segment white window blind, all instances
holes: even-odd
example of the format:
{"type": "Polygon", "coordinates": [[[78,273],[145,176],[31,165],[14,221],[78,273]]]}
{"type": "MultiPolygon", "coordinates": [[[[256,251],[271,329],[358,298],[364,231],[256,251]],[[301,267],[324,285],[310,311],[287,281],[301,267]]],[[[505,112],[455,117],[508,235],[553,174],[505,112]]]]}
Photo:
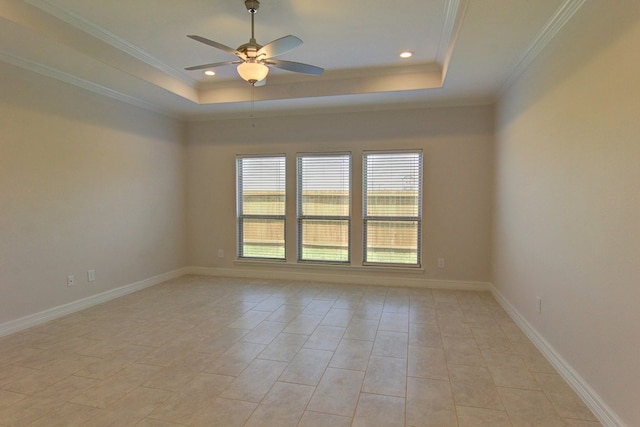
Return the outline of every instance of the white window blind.
{"type": "Polygon", "coordinates": [[[364,263],[397,264],[419,266],[421,257],[422,185],[422,152],[391,152],[365,153],[363,157],[363,212],[364,216],[363,233],[364,263]]]}
{"type": "Polygon", "coordinates": [[[237,249],[239,258],[252,258],[285,259],[285,221],[286,183],[285,156],[265,156],[263,157],[238,157],[236,166],[237,172],[237,249]]]}
{"type": "Polygon", "coordinates": [[[350,262],[350,208],[351,204],[350,193],[350,154],[324,154],[322,155],[299,155],[297,161],[297,210],[298,232],[298,259],[302,261],[350,262]]]}

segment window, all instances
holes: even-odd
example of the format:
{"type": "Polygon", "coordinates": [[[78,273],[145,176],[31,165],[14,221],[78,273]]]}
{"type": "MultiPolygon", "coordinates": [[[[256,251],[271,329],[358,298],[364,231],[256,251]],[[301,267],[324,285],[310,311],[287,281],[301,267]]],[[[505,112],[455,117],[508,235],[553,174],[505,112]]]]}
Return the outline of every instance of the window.
{"type": "Polygon", "coordinates": [[[265,157],[237,157],[237,208],[238,258],[246,258],[285,259],[285,213],[286,191],[285,156],[267,156],[265,157]]]}
{"type": "Polygon", "coordinates": [[[364,263],[397,264],[419,266],[421,257],[421,243],[422,169],[422,152],[386,152],[366,153],[363,158],[363,217],[364,263]]]}
{"type": "Polygon", "coordinates": [[[305,261],[350,262],[350,154],[324,154],[322,155],[299,155],[297,159],[297,210],[298,232],[298,260],[305,261]]]}

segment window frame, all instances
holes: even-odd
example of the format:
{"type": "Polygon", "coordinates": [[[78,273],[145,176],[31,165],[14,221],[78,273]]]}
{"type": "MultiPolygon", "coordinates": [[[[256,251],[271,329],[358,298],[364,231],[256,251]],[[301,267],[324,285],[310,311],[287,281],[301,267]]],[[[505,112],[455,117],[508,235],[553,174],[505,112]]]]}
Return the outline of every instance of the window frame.
{"type": "Polygon", "coordinates": [[[287,158],[285,154],[252,154],[248,155],[236,155],[236,255],[238,260],[257,260],[266,261],[285,262],[287,255],[287,217],[287,185],[286,181],[287,177],[287,158]],[[283,162],[282,187],[284,191],[284,208],[282,215],[274,214],[247,214],[243,212],[244,208],[244,188],[243,169],[241,164],[244,159],[279,159],[283,162]],[[246,220],[281,220],[283,233],[283,253],[282,257],[257,256],[248,256],[245,254],[244,227],[246,220]]]}
{"type": "Polygon", "coordinates": [[[389,150],[363,151],[362,158],[362,215],[363,219],[362,236],[362,260],[364,266],[368,266],[416,268],[421,268],[422,262],[422,225],[424,181],[423,183],[424,171],[423,149],[415,149],[413,150],[389,150]],[[417,216],[399,216],[367,215],[368,208],[367,197],[371,190],[368,187],[367,175],[368,169],[368,156],[373,155],[400,155],[404,154],[418,154],[418,187],[417,216]],[[373,221],[382,222],[397,222],[416,223],[416,263],[387,262],[371,261],[367,260],[368,254],[368,223],[373,221]]]}
{"type": "Polygon", "coordinates": [[[310,263],[351,265],[352,245],[352,206],[353,200],[352,195],[353,191],[352,187],[353,173],[353,157],[351,152],[314,152],[308,153],[297,153],[296,158],[296,226],[297,234],[296,243],[297,261],[301,263],[310,263]],[[303,214],[303,201],[302,199],[304,190],[302,180],[302,159],[313,157],[319,158],[322,157],[346,157],[348,162],[348,182],[347,186],[348,196],[348,215],[307,215],[303,214]],[[346,221],[347,225],[347,260],[303,259],[303,225],[305,221],[315,221],[346,221]]]}

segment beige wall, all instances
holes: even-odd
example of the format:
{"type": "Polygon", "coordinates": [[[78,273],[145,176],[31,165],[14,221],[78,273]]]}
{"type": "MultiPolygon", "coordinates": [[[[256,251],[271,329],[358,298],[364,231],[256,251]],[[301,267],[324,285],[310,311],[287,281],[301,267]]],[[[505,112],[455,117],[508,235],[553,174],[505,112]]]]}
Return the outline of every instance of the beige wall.
{"type": "Polygon", "coordinates": [[[168,272],[185,265],[185,172],[184,125],[179,122],[0,62],[0,225],[0,324],[168,272]],[[88,269],[96,269],[96,283],[87,284],[88,269]],[[67,277],[75,274],[75,286],[67,287],[67,277]]]}
{"type": "Polygon", "coordinates": [[[628,426],[640,426],[640,332],[640,184],[640,55],[640,2],[628,0],[617,2],[587,2],[578,13],[499,103],[496,158],[495,257],[494,282],[498,289],[538,332],[628,426]],[[536,296],[543,297],[543,312],[536,314],[536,296]]]}
{"type": "MultiPolygon", "coordinates": [[[[353,158],[353,188],[352,261],[354,266],[361,266],[362,253],[361,194],[362,150],[397,149],[424,149],[424,210],[423,257],[424,273],[393,272],[387,283],[400,284],[408,277],[419,286],[423,279],[480,282],[487,282],[490,275],[490,231],[494,109],[487,106],[431,109],[326,115],[256,118],[254,127],[249,119],[220,121],[193,122],[188,124],[189,250],[188,265],[223,269],[223,273],[234,274],[256,268],[265,274],[265,265],[251,266],[235,262],[235,155],[251,153],[283,153],[287,155],[288,212],[295,218],[295,157],[299,152],[320,152],[351,151],[353,158]],[[436,263],[438,257],[446,258],[446,269],[437,269],[436,263]],[[219,248],[224,251],[225,258],[217,258],[219,248]]],[[[295,221],[287,223],[287,233],[290,237],[287,252],[289,264],[295,264],[295,221]]],[[[348,276],[358,269],[323,268],[317,274],[348,276]]],[[[360,269],[357,274],[366,274],[366,270],[360,269]]]]}
{"type": "MultiPolygon", "coordinates": [[[[296,270],[300,276],[360,279],[368,275],[396,284],[446,281],[480,283],[492,280],[496,288],[627,425],[640,425],[640,337],[638,333],[640,292],[640,166],[640,111],[639,2],[622,0],[613,7],[607,2],[588,2],[499,101],[495,136],[493,107],[480,106],[308,116],[261,117],[258,103],[255,125],[248,119],[188,123],[185,130],[181,122],[0,63],[0,324],[190,265],[233,274],[274,275],[296,270]],[[235,262],[235,155],[251,153],[285,153],[288,157],[288,211],[295,212],[295,153],[349,151],[353,153],[353,268],[295,268],[295,239],[289,239],[287,267],[273,267],[235,262]],[[396,270],[386,273],[361,267],[361,157],[363,150],[423,148],[425,166],[423,256],[424,271],[396,270]],[[97,283],[87,285],[86,270],[96,269],[97,283]],[[68,274],[75,274],[76,286],[66,287],[68,274]],[[536,313],[537,296],[543,299],[543,313],[536,313]],[[446,269],[436,267],[438,257],[446,258],[446,269]],[[225,258],[216,257],[221,248],[225,258]]],[[[295,237],[295,224],[289,221],[287,233],[295,237]]]]}

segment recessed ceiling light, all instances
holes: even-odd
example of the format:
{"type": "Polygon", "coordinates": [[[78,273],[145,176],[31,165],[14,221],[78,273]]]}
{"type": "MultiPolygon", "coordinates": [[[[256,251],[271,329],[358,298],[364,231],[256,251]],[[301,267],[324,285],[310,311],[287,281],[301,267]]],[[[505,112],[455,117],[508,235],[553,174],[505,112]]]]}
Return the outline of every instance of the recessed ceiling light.
{"type": "Polygon", "coordinates": [[[215,74],[215,72],[211,70],[206,70],[208,71],[204,71],[204,74],[208,76],[214,76],[215,74]]]}
{"type": "Polygon", "coordinates": [[[400,53],[400,57],[405,59],[413,56],[413,52],[409,51],[404,51],[400,53]]]}

